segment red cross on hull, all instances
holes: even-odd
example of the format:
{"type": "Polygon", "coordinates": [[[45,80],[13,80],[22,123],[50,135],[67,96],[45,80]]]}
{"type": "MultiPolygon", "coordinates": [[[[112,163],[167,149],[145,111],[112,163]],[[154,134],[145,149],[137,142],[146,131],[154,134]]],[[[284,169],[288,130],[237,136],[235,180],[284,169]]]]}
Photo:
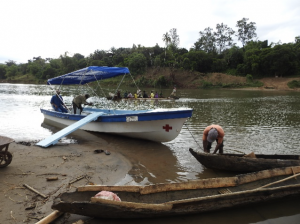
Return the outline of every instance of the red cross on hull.
{"type": "Polygon", "coordinates": [[[163,130],[164,128],[166,132],[169,132],[169,130],[172,130],[172,126],[169,126],[169,124],[165,124],[167,125],[163,126],[163,130]]]}

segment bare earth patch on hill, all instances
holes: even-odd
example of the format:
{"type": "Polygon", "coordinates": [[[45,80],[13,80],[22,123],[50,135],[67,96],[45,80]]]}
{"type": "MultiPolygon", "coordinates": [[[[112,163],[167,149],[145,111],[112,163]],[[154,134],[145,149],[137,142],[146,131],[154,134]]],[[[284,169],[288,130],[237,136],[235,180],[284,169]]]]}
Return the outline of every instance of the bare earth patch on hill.
{"type": "Polygon", "coordinates": [[[293,80],[295,80],[299,81],[300,79],[300,78],[283,78],[279,77],[277,78],[273,77],[275,78],[266,78],[260,79],[264,84],[264,86],[260,88],[272,89],[281,90],[293,90],[300,91],[300,89],[290,89],[287,84],[293,80]]]}
{"type": "MultiPolygon", "coordinates": [[[[246,83],[246,77],[237,76],[229,75],[222,73],[212,73],[206,74],[197,72],[187,71],[179,69],[175,69],[172,71],[168,68],[157,68],[155,69],[149,69],[145,75],[145,77],[148,77],[153,80],[157,79],[161,76],[165,76],[166,80],[175,84],[180,88],[197,88],[201,87],[203,82],[209,82],[216,86],[218,83],[227,84],[242,84],[246,83]]],[[[300,89],[290,89],[287,84],[291,81],[294,80],[300,81],[300,78],[294,78],[271,77],[267,78],[257,79],[265,84],[261,87],[249,87],[246,89],[275,90],[285,90],[300,91],[300,89]]]]}

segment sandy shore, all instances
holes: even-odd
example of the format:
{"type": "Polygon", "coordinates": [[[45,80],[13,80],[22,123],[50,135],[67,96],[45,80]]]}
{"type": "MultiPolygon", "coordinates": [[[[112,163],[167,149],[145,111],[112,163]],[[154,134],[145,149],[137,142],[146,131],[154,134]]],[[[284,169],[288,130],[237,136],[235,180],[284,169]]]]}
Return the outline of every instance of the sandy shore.
{"type": "Polygon", "coordinates": [[[85,142],[78,144],[58,145],[47,148],[43,148],[32,145],[30,146],[14,143],[9,144],[9,150],[13,155],[13,159],[10,165],[5,168],[0,168],[0,199],[1,203],[0,208],[0,223],[35,223],[52,212],[51,206],[54,198],[64,191],[73,191],[79,186],[90,184],[95,184],[114,185],[124,178],[131,168],[130,162],[123,156],[115,151],[103,142],[101,146],[92,142],[85,142]],[[103,153],[96,154],[93,150],[102,148],[111,151],[110,156],[103,153]],[[25,187],[24,183],[48,197],[46,199],[25,187]],[[47,181],[49,177],[59,178],[53,181],[47,181]]]}

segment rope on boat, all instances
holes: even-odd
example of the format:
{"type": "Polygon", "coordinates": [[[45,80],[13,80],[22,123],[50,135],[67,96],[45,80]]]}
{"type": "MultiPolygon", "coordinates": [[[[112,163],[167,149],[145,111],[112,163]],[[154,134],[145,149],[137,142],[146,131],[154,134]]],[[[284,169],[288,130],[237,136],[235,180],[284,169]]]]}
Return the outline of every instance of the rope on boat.
{"type": "MultiPolygon", "coordinates": [[[[99,85],[100,89],[102,92],[105,98],[106,96],[106,95],[104,91],[101,86],[99,81],[95,75],[94,73],[94,79],[95,77],[97,84],[97,86],[96,91],[99,85]]],[[[99,97],[99,96],[98,95],[98,97],[99,97]]]]}
{"type": "Polygon", "coordinates": [[[114,95],[116,95],[120,87],[120,86],[124,79],[126,75],[126,73],[122,78],[122,79],[119,84],[116,90],[114,95]]]}
{"type": "Polygon", "coordinates": [[[129,73],[134,83],[138,90],[140,89],[137,85],[134,79],[131,74],[132,73],[129,73]]]}
{"type": "Polygon", "coordinates": [[[185,123],[187,122],[184,123],[191,135],[196,143],[199,147],[201,149],[203,150],[201,151],[204,151],[203,147],[197,142],[194,136],[188,127],[189,126],[185,123]]]}

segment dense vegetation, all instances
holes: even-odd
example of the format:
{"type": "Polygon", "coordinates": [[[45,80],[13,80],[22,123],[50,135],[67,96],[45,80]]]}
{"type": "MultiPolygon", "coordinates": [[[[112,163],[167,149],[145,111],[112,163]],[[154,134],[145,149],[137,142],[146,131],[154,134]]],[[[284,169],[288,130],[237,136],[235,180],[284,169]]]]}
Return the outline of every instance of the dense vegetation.
{"type": "MultiPolygon", "coordinates": [[[[206,74],[216,72],[230,74],[236,76],[248,76],[247,80],[254,78],[272,77],[277,76],[279,77],[296,76],[300,75],[300,36],[295,37],[295,43],[272,43],[268,44],[268,40],[261,41],[256,39],[256,24],[253,22],[248,22],[248,18],[244,18],[236,22],[237,32],[223,23],[216,25],[216,31],[209,27],[199,32],[200,37],[189,50],[179,47],[180,40],[175,27],[161,36],[166,46],[161,47],[157,44],[153,47],[136,46],[135,44],[130,48],[112,48],[108,51],[102,50],[96,50],[87,57],[77,53],[70,57],[67,51],[58,58],[48,58],[34,57],[26,63],[18,64],[12,60],[5,61],[5,64],[0,64],[0,79],[13,80],[29,80],[31,79],[41,83],[47,79],[89,66],[115,66],[128,67],[133,76],[142,75],[150,68],[168,68],[171,74],[167,74],[172,78],[172,71],[178,69],[206,74]],[[233,38],[235,35],[241,43],[242,47],[238,47],[233,38]]],[[[165,77],[159,77],[159,82],[166,82],[165,77]]]]}

